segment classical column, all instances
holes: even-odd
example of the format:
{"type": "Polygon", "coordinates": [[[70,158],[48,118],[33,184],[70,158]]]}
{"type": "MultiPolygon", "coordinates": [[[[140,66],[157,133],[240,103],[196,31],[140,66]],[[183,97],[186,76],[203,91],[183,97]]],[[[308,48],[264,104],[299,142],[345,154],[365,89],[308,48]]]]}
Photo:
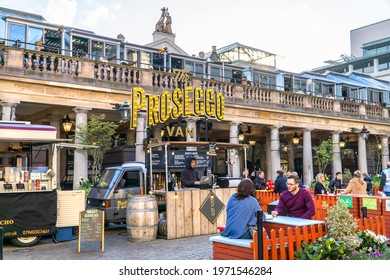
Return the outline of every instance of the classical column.
{"type": "Polygon", "coordinates": [[[357,138],[358,138],[358,166],[359,170],[363,173],[367,173],[367,164],[366,145],[366,140],[364,140],[362,136],[359,134],[357,138]]]}
{"type": "Polygon", "coordinates": [[[15,121],[16,117],[16,112],[15,114],[16,108],[16,106],[21,103],[18,101],[4,100],[0,102],[0,104],[2,107],[2,116],[1,120],[6,121],[15,121]]]}
{"type": "Polygon", "coordinates": [[[274,178],[275,176],[276,171],[277,171],[281,168],[280,159],[280,147],[279,134],[279,130],[280,126],[273,126],[272,128],[271,126],[270,137],[270,161],[271,177],[269,178],[274,178]]]}
{"type": "MultiPolygon", "coordinates": [[[[186,121],[187,125],[185,131],[182,132],[186,134],[186,141],[189,142],[195,142],[197,141],[196,137],[197,133],[196,128],[196,124],[197,118],[191,117],[190,117],[186,119],[186,121]]],[[[189,151],[196,151],[197,149],[198,148],[194,147],[188,146],[190,147],[186,147],[186,150],[189,151]]]]}
{"type": "Polygon", "coordinates": [[[311,183],[313,179],[313,167],[312,152],[311,131],[313,129],[305,129],[303,132],[303,184],[310,186],[311,183]]]}
{"type": "MultiPolygon", "coordinates": [[[[62,149],[61,148],[57,154],[56,161],[57,170],[56,175],[56,181],[58,185],[63,175],[63,174],[59,173],[64,170],[65,170],[66,166],[66,160],[63,161],[63,166],[61,166],[61,154],[65,155],[65,150],[62,149]]],[[[62,137],[60,136],[61,128],[62,116],[49,116],[48,119],[50,123],[51,126],[55,127],[57,131],[56,138],[59,139],[62,137]]],[[[59,187],[59,185],[56,186],[59,187]]]]}
{"type": "Polygon", "coordinates": [[[334,131],[332,134],[332,177],[333,179],[336,175],[336,172],[342,172],[341,150],[340,147],[340,131],[334,131]]]}
{"type": "Polygon", "coordinates": [[[288,139],[288,148],[287,152],[288,158],[288,168],[291,170],[295,171],[295,161],[294,163],[295,157],[295,153],[294,144],[293,144],[291,139],[288,139]]]}
{"type": "Polygon", "coordinates": [[[146,148],[144,148],[144,142],[146,138],[147,140],[146,120],[146,113],[142,112],[139,112],[138,114],[136,130],[136,144],[135,142],[136,149],[135,156],[135,160],[141,162],[145,162],[145,152],[146,148]]]}
{"type": "MultiPolygon", "coordinates": [[[[80,149],[76,149],[74,153],[74,160],[73,183],[73,189],[78,189],[79,185],[80,178],[84,178],[84,179],[88,178],[88,155],[86,151],[80,149]]],[[[79,126],[87,126],[88,120],[88,111],[93,110],[90,108],[81,107],[77,107],[72,110],[76,113],[75,134],[76,132],[75,139],[75,144],[80,143],[80,140],[78,136],[78,133],[80,130],[79,126]]]]}
{"type": "Polygon", "coordinates": [[[387,163],[389,160],[389,145],[388,143],[389,135],[383,135],[381,138],[382,149],[381,150],[382,168],[382,170],[387,169],[387,163]]]}
{"type": "MultiPolygon", "coordinates": [[[[228,172],[229,176],[234,177],[240,177],[240,160],[237,156],[237,149],[231,149],[228,153],[228,162],[229,160],[228,172]]],[[[240,123],[232,122],[228,125],[230,125],[230,138],[229,142],[235,144],[239,144],[238,133],[238,128],[239,124],[240,123]]]]}
{"type": "Polygon", "coordinates": [[[265,160],[266,165],[266,169],[267,173],[266,172],[267,179],[274,181],[275,177],[276,178],[274,173],[272,173],[271,166],[270,161],[271,163],[271,142],[270,133],[266,133],[265,140],[266,138],[265,148],[265,152],[266,162],[265,160]]]}

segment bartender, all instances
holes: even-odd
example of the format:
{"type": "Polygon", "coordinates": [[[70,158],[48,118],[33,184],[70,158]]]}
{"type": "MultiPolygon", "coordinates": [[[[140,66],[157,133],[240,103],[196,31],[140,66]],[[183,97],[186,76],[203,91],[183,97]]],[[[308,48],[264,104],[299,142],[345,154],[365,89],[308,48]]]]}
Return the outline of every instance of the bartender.
{"type": "Polygon", "coordinates": [[[181,177],[182,187],[186,188],[195,187],[199,187],[200,183],[200,181],[198,173],[195,169],[196,165],[196,158],[192,157],[188,157],[185,161],[185,168],[181,173],[181,177]]]}

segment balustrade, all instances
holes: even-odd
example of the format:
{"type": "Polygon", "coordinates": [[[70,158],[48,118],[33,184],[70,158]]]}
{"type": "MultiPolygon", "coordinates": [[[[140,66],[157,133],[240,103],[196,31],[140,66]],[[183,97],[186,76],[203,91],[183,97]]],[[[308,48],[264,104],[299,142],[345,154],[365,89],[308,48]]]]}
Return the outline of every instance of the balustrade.
{"type": "Polygon", "coordinates": [[[104,81],[154,87],[158,92],[158,88],[165,90],[172,90],[189,86],[195,87],[200,86],[203,90],[212,89],[216,92],[221,92],[226,98],[232,98],[227,102],[234,102],[240,99],[246,99],[252,101],[249,105],[258,106],[262,103],[278,105],[285,105],[292,107],[308,108],[314,111],[329,112],[339,112],[343,114],[358,116],[363,115],[374,118],[380,117],[384,118],[388,118],[388,111],[379,105],[370,105],[335,99],[298,94],[260,87],[260,84],[248,86],[228,82],[192,77],[185,81],[177,81],[175,73],[132,67],[132,66],[96,61],[83,58],[73,57],[47,52],[11,48],[4,46],[0,49],[0,66],[5,67],[17,68],[31,70],[35,72],[54,73],[59,75],[63,74],[104,81]]]}

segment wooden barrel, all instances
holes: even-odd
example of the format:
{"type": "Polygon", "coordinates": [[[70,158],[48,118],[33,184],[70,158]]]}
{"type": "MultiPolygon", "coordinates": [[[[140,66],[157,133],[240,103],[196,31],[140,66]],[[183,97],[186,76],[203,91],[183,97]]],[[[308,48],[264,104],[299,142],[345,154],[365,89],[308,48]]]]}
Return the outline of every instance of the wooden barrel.
{"type": "Polygon", "coordinates": [[[155,240],[157,236],[158,224],[158,211],[156,197],[153,195],[134,195],[128,197],[126,212],[126,218],[127,230],[129,237],[130,241],[148,241],[155,240]]]}
{"type": "Polygon", "coordinates": [[[159,218],[158,221],[158,236],[165,238],[167,237],[167,222],[166,218],[159,218]]]}

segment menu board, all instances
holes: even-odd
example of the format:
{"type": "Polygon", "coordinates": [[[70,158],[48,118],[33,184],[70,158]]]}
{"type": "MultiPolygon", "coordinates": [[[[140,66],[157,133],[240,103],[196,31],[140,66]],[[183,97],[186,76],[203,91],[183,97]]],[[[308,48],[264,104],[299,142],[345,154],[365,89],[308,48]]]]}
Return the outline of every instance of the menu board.
{"type": "MultiPolygon", "coordinates": [[[[210,161],[210,157],[206,151],[178,151],[168,151],[168,168],[181,169],[185,168],[185,161],[187,157],[194,157],[196,160],[196,168],[202,168],[209,167],[210,161]]],[[[152,169],[165,169],[165,151],[152,151],[152,169]]]]}
{"type": "Polygon", "coordinates": [[[81,212],[80,211],[79,229],[78,252],[80,252],[81,242],[97,241],[101,242],[102,252],[104,252],[104,213],[102,210],[94,209],[88,209],[81,212]]]}

